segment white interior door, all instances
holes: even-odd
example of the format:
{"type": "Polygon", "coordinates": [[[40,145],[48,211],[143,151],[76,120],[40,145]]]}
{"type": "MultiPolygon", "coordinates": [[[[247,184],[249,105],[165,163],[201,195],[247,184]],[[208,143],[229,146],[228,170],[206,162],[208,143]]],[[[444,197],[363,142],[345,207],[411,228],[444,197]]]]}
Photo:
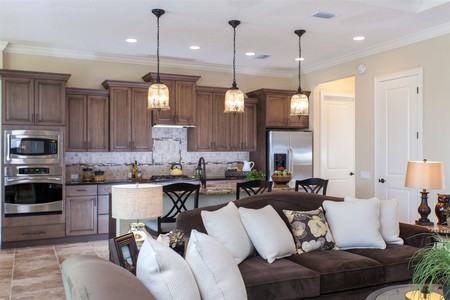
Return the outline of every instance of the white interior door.
{"type": "Polygon", "coordinates": [[[408,188],[404,186],[407,161],[421,159],[422,121],[422,103],[421,99],[422,81],[422,69],[416,69],[404,72],[376,78],[375,115],[376,126],[375,145],[376,149],[375,176],[375,194],[381,199],[390,199],[395,198],[399,200],[399,206],[398,215],[401,222],[411,223],[416,219],[419,199],[419,192],[408,188]]]}
{"type": "Polygon", "coordinates": [[[349,94],[321,91],[320,118],[320,159],[321,173],[320,177],[329,179],[327,194],[334,196],[355,196],[355,190],[355,98],[353,94],[349,94]]]}

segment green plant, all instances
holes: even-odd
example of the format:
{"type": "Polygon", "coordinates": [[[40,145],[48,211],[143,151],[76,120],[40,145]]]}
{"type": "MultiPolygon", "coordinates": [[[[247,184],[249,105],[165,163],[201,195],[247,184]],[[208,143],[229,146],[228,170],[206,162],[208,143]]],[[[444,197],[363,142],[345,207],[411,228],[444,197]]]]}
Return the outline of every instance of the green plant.
{"type": "Polygon", "coordinates": [[[246,181],[257,180],[264,180],[265,178],[265,174],[261,171],[256,169],[252,169],[249,174],[248,174],[244,180],[246,181]]]}
{"type": "Polygon", "coordinates": [[[432,244],[420,249],[411,257],[410,264],[413,268],[412,283],[419,285],[420,290],[423,290],[424,285],[428,285],[430,292],[435,284],[442,285],[447,288],[445,289],[447,298],[450,294],[450,238],[435,233],[431,235],[434,242],[432,244]]]}

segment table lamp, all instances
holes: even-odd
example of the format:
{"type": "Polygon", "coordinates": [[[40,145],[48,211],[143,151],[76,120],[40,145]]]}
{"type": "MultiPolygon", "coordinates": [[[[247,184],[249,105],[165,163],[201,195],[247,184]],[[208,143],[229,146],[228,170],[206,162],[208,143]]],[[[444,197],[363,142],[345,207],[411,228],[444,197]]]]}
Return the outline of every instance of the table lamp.
{"type": "Polygon", "coordinates": [[[429,207],[427,202],[428,198],[428,194],[427,189],[440,189],[445,187],[444,181],[443,166],[441,162],[428,161],[425,159],[422,161],[408,161],[405,182],[405,186],[411,188],[422,189],[421,194],[421,203],[418,208],[418,211],[421,217],[415,223],[419,225],[429,226],[433,226],[433,222],[428,219],[428,216],[431,212],[431,208],[429,207]]]}
{"type": "Polygon", "coordinates": [[[163,194],[161,185],[149,184],[132,184],[130,185],[116,185],[111,187],[112,195],[112,218],[116,219],[118,223],[116,228],[116,235],[120,235],[120,228],[119,219],[129,220],[132,219],[136,219],[137,223],[131,223],[129,232],[133,232],[138,245],[142,244],[148,234],[145,230],[145,224],[139,222],[139,219],[146,219],[155,218],[161,216],[163,212],[163,194]]]}

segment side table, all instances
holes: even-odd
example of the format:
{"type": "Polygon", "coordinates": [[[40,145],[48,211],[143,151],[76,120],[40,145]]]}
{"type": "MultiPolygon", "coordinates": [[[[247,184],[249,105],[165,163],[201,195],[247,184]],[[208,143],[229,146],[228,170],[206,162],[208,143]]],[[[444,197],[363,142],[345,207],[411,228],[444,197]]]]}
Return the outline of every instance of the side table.
{"type": "MultiPolygon", "coordinates": [[[[405,294],[410,291],[417,289],[417,286],[410,284],[404,284],[400,285],[396,285],[380,289],[375,291],[368,296],[365,300],[405,300],[405,294]]],[[[433,292],[438,294],[436,299],[442,299],[442,288],[438,289],[433,289],[433,292]]],[[[433,297],[429,300],[436,300],[433,297]]]]}
{"type": "Polygon", "coordinates": [[[417,226],[419,226],[426,229],[431,232],[440,234],[449,235],[450,233],[450,226],[446,225],[442,225],[434,224],[434,226],[427,226],[414,224],[417,226]]]}

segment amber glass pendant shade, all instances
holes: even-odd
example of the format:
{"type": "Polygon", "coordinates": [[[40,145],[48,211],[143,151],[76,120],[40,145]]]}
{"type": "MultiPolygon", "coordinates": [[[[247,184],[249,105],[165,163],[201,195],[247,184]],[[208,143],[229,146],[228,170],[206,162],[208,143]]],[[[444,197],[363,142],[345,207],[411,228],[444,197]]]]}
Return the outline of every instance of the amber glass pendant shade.
{"type": "Polygon", "coordinates": [[[236,113],[243,113],[244,111],[244,94],[240,89],[236,88],[237,89],[231,89],[226,92],[225,97],[225,108],[224,112],[229,113],[227,112],[236,113]]]}
{"type": "Polygon", "coordinates": [[[309,102],[308,98],[305,94],[299,93],[296,94],[291,97],[290,108],[290,115],[306,116],[309,115],[309,102]]]}

